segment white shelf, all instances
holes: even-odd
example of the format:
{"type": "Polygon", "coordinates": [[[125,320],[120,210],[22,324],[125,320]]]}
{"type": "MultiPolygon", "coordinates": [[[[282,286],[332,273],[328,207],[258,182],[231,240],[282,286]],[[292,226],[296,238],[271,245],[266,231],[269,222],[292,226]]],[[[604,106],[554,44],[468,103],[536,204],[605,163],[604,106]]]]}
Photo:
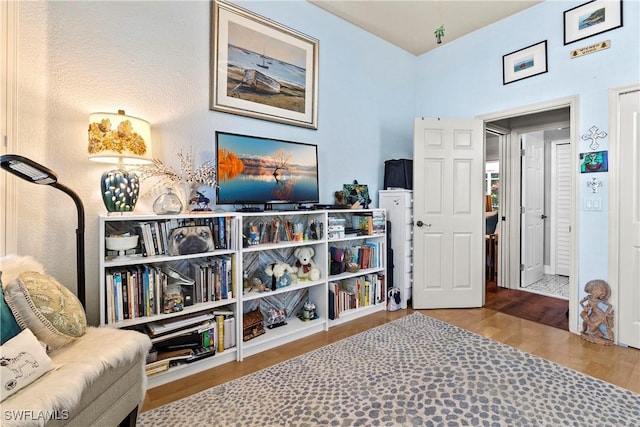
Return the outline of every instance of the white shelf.
{"type": "Polygon", "coordinates": [[[147,377],[147,388],[153,388],[190,375],[193,375],[216,366],[235,361],[238,359],[238,347],[226,349],[221,353],[217,353],[213,356],[191,363],[180,364],[169,368],[169,370],[153,375],[147,377]]]}
{"type": "Polygon", "coordinates": [[[320,285],[324,285],[326,280],[322,280],[314,281],[308,280],[306,281],[298,281],[291,285],[286,287],[277,289],[274,291],[270,291],[258,292],[254,291],[250,292],[245,292],[242,297],[243,301],[249,301],[285,293],[320,285]]]}
{"type": "Polygon", "coordinates": [[[164,320],[168,319],[205,311],[209,311],[232,304],[235,305],[238,299],[234,298],[232,299],[226,299],[203,303],[195,304],[191,306],[186,306],[183,310],[170,313],[166,313],[150,316],[144,316],[103,325],[107,327],[124,328],[144,324],[160,320],[164,320]]]}
{"type": "Polygon", "coordinates": [[[148,387],[152,388],[233,361],[240,361],[245,357],[274,349],[282,345],[325,330],[331,327],[385,309],[385,302],[340,313],[340,318],[329,320],[328,283],[371,274],[386,274],[386,253],[380,253],[380,266],[342,274],[330,276],[328,253],[330,245],[355,245],[364,241],[385,242],[385,234],[361,235],[329,240],[327,227],[329,215],[347,218],[352,215],[369,214],[382,209],[346,210],[275,211],[238,213],[229,212],[221,213],[208,212],[193,214],[167,215],[104,215],[100,216],[100,317],[104,327],[144,329],[145,324],[226,307],[235,313],[235,325],[236,347],[192,363],[178,365],[148,377],[148,387]],[[106,272],[147,264],[159,265],[179,262],[230,256],[233,268],[234,298],[198,303],[177,312],[140,317],[107,323],[105,315],[107,305],[106,272]],[[104,238],[112,228],[121,229],[140,222],[169,221],[183,223],[199,219],[206,220],[220,217],[230,217],[233,225],[232,247],[228,249],[219,249],[209,252],[175,256],[161,255],[146,257],[141,255],[107,258],[104,238]],[[312,247],[315,252],[313,259],[321,273],[320,280],[300,280],[287,287],[265,292],[243,292],[243,270],[250,270],[249,279],[256,277],[265,280],[264,268],[271,262],[285,262],[292,266],[295,262],[294,251],[301,247],[312,247]],[[266,311],[266,307],[276,305],[285,300],[291,301],[300,298],[287,309],[299,307],[302,301],[310,300],[316,304],[317,319],[305,321],[298,318],[296,313],[288,313],[287,324],[273,329],[265,328],[265,333],[246,342],[242,340],[243,312],[255,309],[256,305],[266,311]],[[262,222],[266,228],[276,218],[281,219],[281,225],[286,221],[308,225],[312,221],[322,225],[324,235],[316,240],[289,241],[281,239],[278,243],[264,243],[249,246],[243,245],[243,236],[250,222],[262,222]],[[289,293],[298,293],[290,298],[289,293]]]}
{"type": "Polygon", "coordinates": [[[279,346],[315,333],[321,332],[326,330],[326,318],[321,317],[310,321],[303,321],[294,316],[287,320],[287,324],[270,330],[266,326],[264,334],[243,343],[242,358],[247,357],[279,346]]]}
{"type": "Polygon", "coordinates": [[[373,313],[386,310],[386,304],[384,302],[373,305],[359,308],[355,309],[346,310],[340,313],[340,317],[329,321],[329,327],[334,327],[373,313]]]}

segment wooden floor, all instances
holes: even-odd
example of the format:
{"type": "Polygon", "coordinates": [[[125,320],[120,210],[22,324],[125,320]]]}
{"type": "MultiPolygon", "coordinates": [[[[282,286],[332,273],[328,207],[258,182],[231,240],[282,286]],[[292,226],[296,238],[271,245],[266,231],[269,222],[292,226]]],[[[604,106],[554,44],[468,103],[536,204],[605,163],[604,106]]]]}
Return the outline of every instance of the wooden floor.
{"type": "Polygon", "coordinates": [[[562,329],[568,331],[568,312],[569,304],[568,300],[540,295],[535,293],[525,291],[502,288],[497,287],[496,282],[487,282],[485,290],[485,303],[484,307],[546,325],[562,329]]]}
{"type": "MultiPolygon", "coordinates": [[[[566,327],[549,326],[501,312],[489,307],[470,309],[420,310],[424,314],[512,346],[597,378],[604,380],[640,394],[640,350],[615,346],[605,346],[589,343],[577,335],[569,333],[566,327]]],[[[392,312],[379,312],[280,347],[275,351],[269,351],[248,358],[241,362],[233,362],[217,367],[194,376],[183,379],[149,390],[144,403],[143,412],[211,387],[248,374],[339,340],[412,313],[411,309],[392,312]]],[[[494,289],[493,295],[489,285],[487,291],[487,304],[501,309],[514,311],[522,295],[513,294],[511,303],[508,302],[510,293],[503,289],[494,289]]]]}

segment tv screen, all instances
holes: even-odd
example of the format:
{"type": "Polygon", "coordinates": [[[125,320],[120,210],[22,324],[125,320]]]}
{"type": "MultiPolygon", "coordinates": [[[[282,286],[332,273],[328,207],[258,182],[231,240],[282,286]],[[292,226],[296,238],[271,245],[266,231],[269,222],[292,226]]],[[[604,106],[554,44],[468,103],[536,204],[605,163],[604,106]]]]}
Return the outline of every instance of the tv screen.
{"type": "Polygon", "coordinates": [[[218,186],[216,198],[217,204],[264,204],[267,209],[273,204],[278,203],[298,204],[319,202],[318,166],[317,145],[222,132],[218,131],[216,135],[217,171],[218,186]]]}

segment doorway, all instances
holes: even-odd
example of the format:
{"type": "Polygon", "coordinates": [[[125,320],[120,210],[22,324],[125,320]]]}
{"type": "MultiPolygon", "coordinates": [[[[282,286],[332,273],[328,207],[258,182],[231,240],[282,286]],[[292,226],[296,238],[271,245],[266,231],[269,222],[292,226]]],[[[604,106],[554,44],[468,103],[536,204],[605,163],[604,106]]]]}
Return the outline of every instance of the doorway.
{"type": "MultiPolygon", "coordinates": [[[[495,162],[496,144],[498,148],[499,191],[497,196],[500,213],[497,283],[499,287],[531,292],[568,300],[577,298],[577,289],[572,289],[575,278],[570,273],[576,270],[576,256],[574,238],[569,231],[577,219],[574,211],[575,187],[575,173],[570,162],[575,148],[572,144],[574,138],[571,124],[576,122],[572,109],[575,99],[566,101],[550,102],[543,105],[498,113],[483,117],[487,131],[485,157],[487,163],[495,162]],[[542,165],[543,169],[531,169],[539,176],[532,181],[538,188],[527,188],[525,176],[527,166],[523,160],[527,150],[520,145],[528,139],[537,139],[533,146],[539,148],[538,166],[542,165]],[[524,233],[527,228],[527,219],[522,207],[526,209],[528,193],[538,196],[538,210],[529,213],[538,221],[530,221],[529,230],[536,230],[537,238],[524,233]],[[527,260],[539,276],[527,283],[523,277],[527,260]],[[530,237],[535,240],[527,242],[530,237]]],[[[577,321],[573,320],[574,315],[570,313],[570,330],[577,330],[577,321]]]]}

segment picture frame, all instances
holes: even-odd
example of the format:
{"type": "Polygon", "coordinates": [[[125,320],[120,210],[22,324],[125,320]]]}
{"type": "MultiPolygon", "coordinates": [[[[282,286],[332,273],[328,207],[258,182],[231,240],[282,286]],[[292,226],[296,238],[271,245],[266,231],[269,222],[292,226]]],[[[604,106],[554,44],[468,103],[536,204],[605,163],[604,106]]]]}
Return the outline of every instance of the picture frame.
{"type": "Polygon", "coordinates": [[[210,109],[265,120],[314,129],[318,128],[318,76],[319,44],[318,40],[232,4],[219,0],[212,0],[210,88],[210,109]]]}
{"type": "Polygon", "coordinates": [[[369,195],[368,184],[363,184],[354,183],[352,184],[343,184],[343,190],[345,194],[348,204],[352,205],[357,202],[366,209],[371,201],[369,195]]]}
{"type": "Polygon", "coordinates": [[[580,153],[580,173],[608,172],[608,151],[594,151],[596,152],[580,153]]]}
{"type": "Polygon", "coordinates": [[[547,59],[547,41],[545,40],[537,43],[507,54],[503,56],[503,85],[548,72],[547,59]]]}
{"type": "Polygon", "coordinates": [[[593,0],[568,10],[564,11],[564,45],[570,44],[580,40],[618,28],[623,27],[623,15],[622,0],[593,0]]]}

